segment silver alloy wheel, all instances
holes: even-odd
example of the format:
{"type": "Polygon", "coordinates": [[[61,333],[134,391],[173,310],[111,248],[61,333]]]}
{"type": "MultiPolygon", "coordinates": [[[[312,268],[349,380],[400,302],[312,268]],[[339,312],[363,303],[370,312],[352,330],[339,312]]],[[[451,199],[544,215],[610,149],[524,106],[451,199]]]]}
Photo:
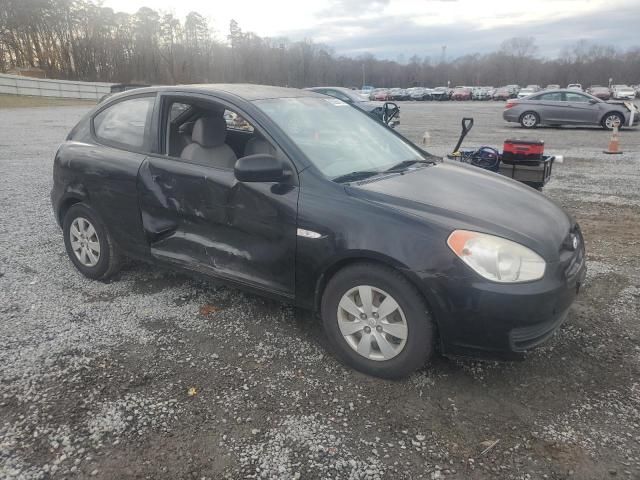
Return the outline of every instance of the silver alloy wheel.
{"type": "Polygon", "coordinates": [[[536,125],[537,121],[536,115],[532,113],[526,113],[522,118],[522,123],[527,127],[532,127],[536,125]]]}
{"type": "Polygon", "coordinates": [[[338,305],[337,317],[339,329],[348,345],[360,355],[371,360],[380,361],[386,361],[395,357],[404,349],[408,336],[408,326],[403,310],[393,297],[386,292],[376,287],[365,285],[361,285],[351,289],[343,295],[338,305]]]}
{"type": "Polygon", "coordinates": [[[617,124],[618,128],[621,124],[621,122],[619,116],[614,114],[610,114],[605,120],[605,124],[608,129],[613,129],[617,124]]]}
{"type": "Polygon", "coordinates": [[[96,230],[89,220],[83,217],[76,217],[73,221],[70,227],[70,242],[72,250],[81,264],[87,267],[94,267],[98,262],[100,258],[100,242],[96,230]]]}

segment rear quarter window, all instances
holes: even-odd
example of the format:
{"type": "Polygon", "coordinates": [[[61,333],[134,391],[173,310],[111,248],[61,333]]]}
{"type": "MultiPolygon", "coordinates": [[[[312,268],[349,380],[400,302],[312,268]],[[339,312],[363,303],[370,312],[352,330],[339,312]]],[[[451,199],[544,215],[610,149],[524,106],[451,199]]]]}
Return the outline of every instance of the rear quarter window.
{"type": "Polygon", "coordinates": [[[144,146],[145,142],[145,130],[150,119],[155,100],[155,96],[148,96],[146,97],[138,97],[121,101],[108,107],[100,112],[94,117],[93,122],[94,131],[97,138],[106,142],[138,150],[144,146]]]}

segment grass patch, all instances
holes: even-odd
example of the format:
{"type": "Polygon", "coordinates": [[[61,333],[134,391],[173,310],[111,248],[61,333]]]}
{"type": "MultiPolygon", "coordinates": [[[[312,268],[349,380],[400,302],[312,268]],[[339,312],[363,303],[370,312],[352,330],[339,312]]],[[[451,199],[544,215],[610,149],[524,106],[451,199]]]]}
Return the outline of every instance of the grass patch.
{"type": "Polygon", "coordinates": [[[25,108],[40,107],[63,106],[71,106],[84,105],[89,106],[97,104],[97,100],[76,99],[32,96],[10,95],[1,94],[0,97],[0,109],[5,108],[25,108]]]}

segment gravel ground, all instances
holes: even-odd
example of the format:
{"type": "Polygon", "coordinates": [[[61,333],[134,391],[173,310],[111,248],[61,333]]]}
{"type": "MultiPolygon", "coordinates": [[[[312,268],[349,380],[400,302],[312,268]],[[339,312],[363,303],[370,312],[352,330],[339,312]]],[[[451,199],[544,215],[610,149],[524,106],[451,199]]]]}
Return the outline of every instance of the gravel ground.
{"type": "MultiPolygon", "coordinates": [[[[83,279],[66,258],[61,233],[54,221],[49,202],[52,160],[56,147],[87,107],[0,109],[0,330],[0,478],[23,479],[72,478],[229,479],[247,478],[306,479],[566,479],[640,478],[640,224],[640,133],[635,129],[620,133],[624,156],[602,156],[609,134],[599,129],[537,129],[526,137],[546,139],[547,151],[565,154],[565,163],[554,167],[553,180],[544,191],[576,215],[587,238],[589,277],[565,324],[549,342],[529,355],[524,362],[504,363],[435,358],[431,364],[403,381],[382,381],[347,370],[326,353],[324,337],[317,321],[310,314],[231,289],[138,263],[130,263],[112,283],[101,283],[83,279]]],[[[401,131],[417,141],[428,128],[434,153],[445,154],[455,144],[462,115],[473,114],[477,124],[465,145],[500,144],[505,137],[524,136],[519,128],[502,123],[498,103],[426,103],[402,105],[401,131]]]]}

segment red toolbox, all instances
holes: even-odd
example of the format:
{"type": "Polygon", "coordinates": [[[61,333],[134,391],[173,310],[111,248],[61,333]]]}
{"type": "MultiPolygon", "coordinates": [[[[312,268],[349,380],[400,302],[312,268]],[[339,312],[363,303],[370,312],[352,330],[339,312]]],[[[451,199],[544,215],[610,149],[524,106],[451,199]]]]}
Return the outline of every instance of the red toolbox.
{"type": "Polygon", "coordinates": [[[518,140],[505,140],[501,160],[506,163],[520,163],[533,165],[537,165],[542,159],[544,152],[544,141],[518,140]]]}

